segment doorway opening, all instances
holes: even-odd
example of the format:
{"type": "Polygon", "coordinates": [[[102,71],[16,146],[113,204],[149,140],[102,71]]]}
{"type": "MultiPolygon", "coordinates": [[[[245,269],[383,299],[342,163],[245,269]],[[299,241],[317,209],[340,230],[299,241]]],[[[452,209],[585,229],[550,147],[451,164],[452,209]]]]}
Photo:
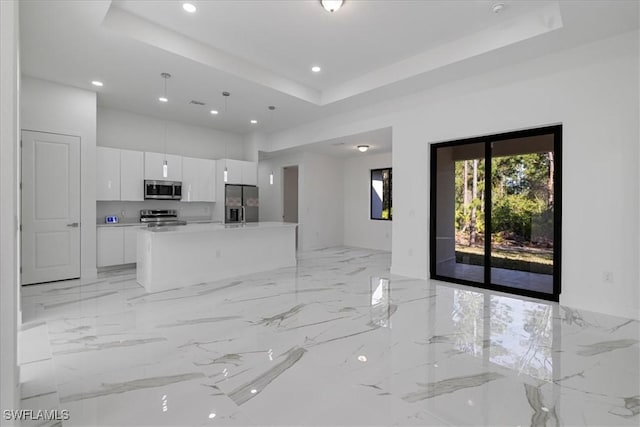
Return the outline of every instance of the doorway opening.
{"type": "Polygon", "coordinates": [[[431,145],[431,245],[430,266],[431,278],[557,301],[560,293],[561,198],[561,148],[562,126],[554,126],[435,144],[431,145]]]}
{"type": "MultiPolygon", "coordinates": [[[[298,223],[298,203],[299,171],[298,165],[283,167],[283,222],[298,223]]],[[[298,231],[299,227],[296,227],[296,251],[298,248],[298,231]]]]}

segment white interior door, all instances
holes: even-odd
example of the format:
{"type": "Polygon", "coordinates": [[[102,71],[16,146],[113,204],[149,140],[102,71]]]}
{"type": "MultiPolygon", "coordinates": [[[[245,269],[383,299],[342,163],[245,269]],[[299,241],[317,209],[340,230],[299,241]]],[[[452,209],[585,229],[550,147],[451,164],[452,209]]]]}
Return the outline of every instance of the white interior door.
{"type": "Polygon", "coordinates": [[[28,284],[61,280],[80,277],[80,137],[29,131],[22,131],[22,232],[21,236],[22,258],[22,269],[21,284],[28,284]]]}

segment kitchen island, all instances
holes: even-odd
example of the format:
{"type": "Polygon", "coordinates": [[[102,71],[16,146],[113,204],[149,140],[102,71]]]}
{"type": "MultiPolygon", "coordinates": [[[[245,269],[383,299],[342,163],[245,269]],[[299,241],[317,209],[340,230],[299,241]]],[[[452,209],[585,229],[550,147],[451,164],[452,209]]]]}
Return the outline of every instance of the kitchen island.
{"type": "Polygon", "coordinates": [[[296,265],[295,232],[297,224],[293,223],[267,222],[240,224],[190,224],[182,226],[176,226],[139,229],[137,236],[137,282],[143,286],[148,293],[224,279],[232,277],[296,265]]]}

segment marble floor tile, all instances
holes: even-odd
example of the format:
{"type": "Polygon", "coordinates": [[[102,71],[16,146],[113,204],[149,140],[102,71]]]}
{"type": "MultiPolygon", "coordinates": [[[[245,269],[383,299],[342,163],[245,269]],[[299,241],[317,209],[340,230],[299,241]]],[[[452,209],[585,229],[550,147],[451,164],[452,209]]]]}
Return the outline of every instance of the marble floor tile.
{"type": "Polygon", "coordinates": [[[234,426],[458,425],[517,426],[596,425],[637,426],[640,422],[640,322],[579,310],[553,303],[434,281],[426,281],[390,275],[390,253],[343,247],[298,253],[298,266],[148,294],[135,281],[134,270],[108,274],[91,281],[70,281],[25,287],[22,296],[24,322],[20,342],[32,395],[22,403],[69,410],[70,419],[61,422],[63,426],[234,426]]]}

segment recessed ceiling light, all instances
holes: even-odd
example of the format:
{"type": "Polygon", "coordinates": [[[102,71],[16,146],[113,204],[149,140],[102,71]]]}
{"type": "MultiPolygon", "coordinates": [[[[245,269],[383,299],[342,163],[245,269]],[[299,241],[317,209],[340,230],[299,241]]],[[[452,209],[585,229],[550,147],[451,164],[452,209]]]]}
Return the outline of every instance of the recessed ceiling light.
{"type": "Polygon", "coordinates": [[[369,145],[358,145],[357,148],[359,151],[364,153],[365,152],[369,149],[369,145]]]}
{"type": "Polygon", "coordinates": [[[505,4],[503,3],[496,3],[492,5],[492,11],[497,14],[503,11],[505,7],[505,4]]]}
{"type": "Polygon", "coordinates": [[[258,122],[257,120],[253,119],[249,122],[252,124],[257,124],[258,122]]]}
{"type": "Polygon", "coordinates": [[[219,112],[216,110],[212,110],[211,109],[210,114],[215,115],[217,115],[219,112]]]}
{"type": "Polygon", "coordinates": [[[165,102],[164,103],[168,102],[168,98],[163,96],[161,97],[160,97],[157,99],[161,102],[165,102]]]}
{"type": "Polygon", "coordinates": [[[321,67],[317,66],[313,66],[311,69],[311,71],[315,73],[319,73],[321,71],[321,67]]]}
{"type": "Polygon", "coordinates": [[[344,2],[344,0],[320,0],[320,2],[322,6],[326,11],[330,12],[334,12],[341,8],[344,2]]]}
{"type": "Polygon", "coordinates": [[[103,82],[95,80],[91,82],[92,84],[93,85],[99,87],[103,87],[103,82]]]}
{"type": "Polygon", "coordinates": [[[190,3],[186,2],[188,3],[183,3],[183,5],[182,6],[185,11],[189,13],[195,13],[197,9],[194,4],[190,3]]]}

